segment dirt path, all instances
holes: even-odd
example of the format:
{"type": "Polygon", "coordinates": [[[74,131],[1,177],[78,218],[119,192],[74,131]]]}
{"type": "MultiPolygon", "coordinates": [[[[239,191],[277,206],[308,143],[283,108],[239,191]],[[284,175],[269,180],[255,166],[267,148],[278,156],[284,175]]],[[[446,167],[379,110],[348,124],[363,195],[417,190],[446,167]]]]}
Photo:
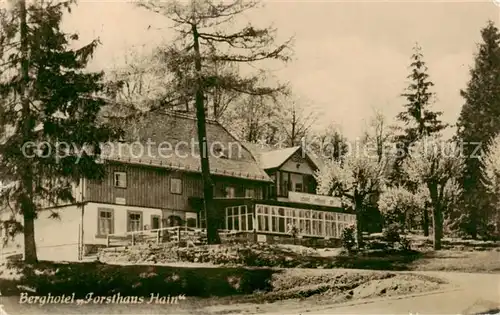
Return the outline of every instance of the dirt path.
{"type": "MultiPolygon", "coordinates": [[[[322,305],[314,308],[304,307],[299,307],[286,313],[292,315],[307,314],[424,314],[462,314],[466,315],[483,313],[488,311],[492,314],[500,313],[500,274],[475,274],[440,272],[418,272],[421,274],[438,277],[444,279],[449,280],[451,285],[447,288],[445,292],[433,293],[426,293],[414,296],[406,297],[399,297],[384,299],[379,299],[334,305],[322,305]]],[[[272,311],[270,312],[260,313],[267,315],[277,315],[281,313],[272,311]]]]}

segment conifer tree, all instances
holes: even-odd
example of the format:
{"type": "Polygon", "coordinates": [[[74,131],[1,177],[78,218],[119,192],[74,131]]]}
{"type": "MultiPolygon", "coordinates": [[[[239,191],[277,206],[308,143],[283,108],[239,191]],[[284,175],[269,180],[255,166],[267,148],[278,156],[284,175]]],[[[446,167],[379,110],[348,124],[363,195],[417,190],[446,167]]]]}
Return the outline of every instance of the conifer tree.
{"type": "Polygon", "coordinates": [[[470,79],[465,90],[460,91],[465,101],[458,120],[457,137],[461,142],[466,160],[466,165],[463,176],[464,190],[463,206],[457,219],[462,229],[474,238],[485,232],[490,218],[494,210],[488,198],[481,176],[481,163],[479,156],[487,143],[492,139],[500,129],[500,32],[491,20],[486,27],[481,30],[482,42],[479,46],[475,59],[474,67],[470,70],[470,79]]]}
{"type": "Polygon", "coordinates": [[[64,34],[60,28],[63,13],[71,7],[73,1],[62,2],[34,1],[27,5],[25,0],[19,0],[11,8],[2,10],[0,37],[0,96],[2,100],[0,114],[0,171],[3,180],[11,183],[2,193],[2,201],[6,202],[22,215],[24,236],[24,258],[26,263],[35,263],[37,259],[34,222],[38,212],[47,201],[52,204],[75,201],[71,188],[83,177],[98,178],[103,175],[103,166],[96,162],[100,143],[120,135],[111,128],[99,122],[99,111],[106,101],[102,97],[105,87],[101,82],[103,74],[83,71],[98,45],[98,41],[94,41],[78,49],[69,49],[71,41],[79,39],[76,34],[64,34]]]}
{"type": "MultiPolygon", "coordinates": [[[[401,184],[409,185],[410,190],[414,192],[415,188],[410,182],[402,180],[401,166],[407,155],[411,145],[423,137],[438,133],[447,127],[439,118],[442,114],[442,112],[432,110],[431,106],[434,100],[435,93],[431,89],[435,84],[429,79],[428,69],[423,59],[422,49],[417,43],[414,47],[414,51],[411,58],[411,72],[407,77],[410,81],[406,90],[401,96],[406,99],[405,107],[405,111],[398,114],[397,119],[404,124],[403,133],[396,137],[397,144],[403,153],[396,158],[394,172],[392,178],[397,180],[401,184]]],[[[422,223],[425,237],[429,235],[429,217],[428,212],[426,209],[423,213],[422,223]]]]}

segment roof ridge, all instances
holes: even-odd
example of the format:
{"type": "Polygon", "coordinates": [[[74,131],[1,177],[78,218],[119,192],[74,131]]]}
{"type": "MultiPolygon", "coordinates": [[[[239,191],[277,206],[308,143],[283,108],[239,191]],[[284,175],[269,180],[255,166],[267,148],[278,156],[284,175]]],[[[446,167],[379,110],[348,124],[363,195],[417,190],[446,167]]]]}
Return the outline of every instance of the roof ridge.
{"type": "MultiPolygon", "coordinates": [[[[256,155],[254,154],[253,150],[249,149],[248,145],[246,145],[250,143],[246,142],[240,141],[237,139],[242,147],[246,149],[252,157],[254,161],[258,164],[259,164],[259,162],[256,155]]],[[[259,166],[260,168],[260,165],[259,166]]]]}
{"type": "MultiPolygon", "coordinates": [[[[196,116],[196,114],[187,113],[172,111],[167,110],[165,111],[160,111],[157,113],[164,115],[182,118],[185,118],[195,120],[197,121],[198,120],[196,116]]],[[[220,124],[219,122],[213,119],[209,118],[205,118],[206,123],[215,124],[220,124]]]]}
{"type": "Polygon", "coordinates": [[[263,154],[266,153],[266,154],[273,153],[286,150],[292,150],[292,148],[294,152],[300,148],[302,147],[300,146],[295,146],[293,147],[281,148],[273,150],[266,151],[262,152],[263,154]]]}

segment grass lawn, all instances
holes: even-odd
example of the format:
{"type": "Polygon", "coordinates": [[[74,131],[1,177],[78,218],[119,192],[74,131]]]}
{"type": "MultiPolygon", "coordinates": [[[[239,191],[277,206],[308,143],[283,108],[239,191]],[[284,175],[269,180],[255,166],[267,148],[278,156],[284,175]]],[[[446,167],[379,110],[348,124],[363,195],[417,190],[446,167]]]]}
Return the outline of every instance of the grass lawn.
{"type": "Polygon", "coordinates": [[[418,259],[412,262],[408,266],[408,270],[425,271],[450,271],[459,272],[482,273],[500,273],[500,251],[496,250],[480,251],[463,251],[444,250],[440,251],[430,251],[425,253],[418,259]]]}

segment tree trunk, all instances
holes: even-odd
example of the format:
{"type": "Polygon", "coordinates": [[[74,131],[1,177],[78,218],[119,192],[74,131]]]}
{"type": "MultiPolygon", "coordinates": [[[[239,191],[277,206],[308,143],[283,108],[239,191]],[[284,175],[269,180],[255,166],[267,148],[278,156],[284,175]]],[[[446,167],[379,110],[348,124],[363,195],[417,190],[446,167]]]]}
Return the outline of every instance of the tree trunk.
{"type": "Polygon", "coordinates": [[[362,221],[359,214],[356,214],[356,235],[357,239],[358,249],[360,249],[364,248],[363,232],[362,225],[362,221]]]}
{"type": "Polygon", "coordinates": [[[475,204],[469,206],[469,212],[470,210],[469,219],[469,231],[470,235],[473,240],[476,240],[478,235],[478,220],[477,205],[475,204]]]}
{"type": "Polygon", "coordinates": [[[209,161],[209,156],[206,132],[206,116],[204,103],[203,86],[203,81],[201,75],[201,59],[199,43],[199,36],[196,25],[192,25],[192,31],[194,44],[195,60],[195,67],[197,74],[196,98],[195,96],[198,136],[202,175],[204,190],[204,205],[206,217],[207,237],[208,244],[216,244],[220,242],[218,231],[217,217],[214,212],[213,196],[214,192],[213,185],[210,174],[209,161]]]}
{"type": "Polygon", "coordinates": [[[296,120],[296,116],[295,111],[294,109],[292,116],[292,123],[291,136],[290,143],[291,147],[295,146],[295,138],[296,120]]]}
{"type": "MultiPolygon", "coordinates": [[[[24,234],[24,261],[27,263],[37,263],[37,256],[35,240],[34,221],[36,214],[36,209],[33,200],[33,176],[32,161],[29,161],[27,156],[23,156],[24,164],[21,176],[22,201],[20,209],[23,214],[24,234]]],[[[29,82],[28,38],[27,16],[25,0],[19,0],[20,31],[21,70],[20,97],[22,108],[23,130],[23,144],[32,140],[30,104],[27,94],[27,86],[29,82]]]]}
{"type": "Polygon", "coordinates": [[[423,210],[423,216],[422,225],[424,236],[429,236],[429,212],[426,205],[423,210]]]}
{"type": "MultiPolygon", "coordinates": [[[[34,222],[34,218],[32,214],[36,211],[33,210],[29,211],[28,207],[23,207],[22,212],[23,210],[24,227],[23,225],[24,239],[24,259],[25,263],[32,264],[37,262],[37,253],[35,239],[34,222]]],[[[30,208],[33,209],[33,207],[30,208]]]]}
{"type": "Polygon", "coordinates": [[[357,194],[355,193],[355,199],[356,229],[356,235],[358,247],[358,249],[360,249],[364,248],[363,231],[363,226],[362,209],[363,205],[362,204],[362,200],[360,197],[356,196],[357,194]]]}
{"type": "Polygon", "coordinates": [[[433,210],[433,236],[434,240],[433,244],[434,246],[434,250],[441,250],[442,246],[442,241],[441,243],[443,228],[442,212],[440,208],[441,207],[435,207],[437,208],[433,210]]]}
{"type": "Polygon", "coordinates": [[[442,211],[441,202],[438,192],[438,187],[437,183],[432,182],[428,184],[428,186],[433,208],[432,214],[433,216],[433,240],[434,250],[441,250],[441,241],[443,229],[442,211]]]}

